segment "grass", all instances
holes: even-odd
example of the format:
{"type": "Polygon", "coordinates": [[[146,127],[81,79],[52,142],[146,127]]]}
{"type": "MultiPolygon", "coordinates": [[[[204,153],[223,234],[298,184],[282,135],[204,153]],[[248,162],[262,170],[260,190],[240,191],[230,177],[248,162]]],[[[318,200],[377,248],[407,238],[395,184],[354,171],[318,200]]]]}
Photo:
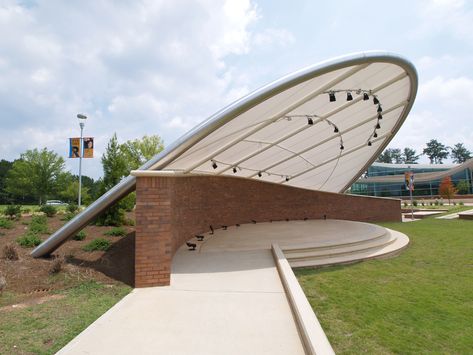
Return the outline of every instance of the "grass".
{"type": "Polygon", "coordinates": [[[65,298],[52,300],[40,305],[35,305],[22,309],[18,309],[6,312],[1,312],[0,321],[0,354],[23,353],[48,354],[54,354],[117,302],[130,292],[131,288],[121,285],[106,286],[93,281],[87,281],[67,290],[59,292],[65,298]]]}
{"type": "Polygon", "coordinates": [[[409,248],[396,258],[384,260],[374,260],[347,266],[339,266],[316,270],[297,270],[296,275],[337,354],[356,354],[360,353],[381,354],[423,354],[428,353],[469,354],[473,348],[473,304],[472,300],[473,290],[473,223],[469,221],[428,218],[417,222],[405,223],[387,223],[382,225],[406,233],[411,241],[409,248]]]}
{"type": "Polygon", "coordinates": [[[128,233],[127,232],[123,227],[113,227],[108,231],[104,232],[104,235],[109,236],[124,236],[128,233]]]}
{"type": "Polygon", "coordinates": [[[88,252],[95,251],[105,251],[109,249],[111,245],[111,241],[102,238],[98,238],[85,245],[83,248],[84,251],[90,251],[88,252]]]}

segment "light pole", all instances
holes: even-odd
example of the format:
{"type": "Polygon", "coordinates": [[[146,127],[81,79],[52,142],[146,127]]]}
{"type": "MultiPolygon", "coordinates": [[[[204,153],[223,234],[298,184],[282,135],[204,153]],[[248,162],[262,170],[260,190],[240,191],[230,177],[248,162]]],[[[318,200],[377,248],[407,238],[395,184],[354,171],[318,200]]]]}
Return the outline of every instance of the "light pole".
{"type": "Polygon", "coordinates": [[[86,115],[82,114],[77,114],[77,118],[79,119],[79,125],[81,130],[80,139],[80,145],[79,150],[80,152],[79,157],[80,155],[79,166],[79,181],[78,202],[78,206],[80,210],[81,204],[81,181],[82,176],[81,172],[82,160],[82,156],[84,151],[83,142],[83,131],[87,117],[86,115]]]}

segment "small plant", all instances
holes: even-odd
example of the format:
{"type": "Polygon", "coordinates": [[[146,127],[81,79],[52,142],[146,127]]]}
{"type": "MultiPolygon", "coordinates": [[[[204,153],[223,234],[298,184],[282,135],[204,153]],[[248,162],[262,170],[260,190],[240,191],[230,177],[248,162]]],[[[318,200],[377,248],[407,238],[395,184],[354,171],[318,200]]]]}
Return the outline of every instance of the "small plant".
{"type": "Polygon", "coordinates": [[[5,218],[1,218],[0,216],[0,228],[6,229],[10,229],[13,228],[13,223],[12,221],[5,218]]]}
{"type": "Polygon", "coordinates": [[[42,241],[38,236],[37,234],[33,233],[26,233],[26,234],[20,237],[16,240],[19,245],[25,248],[34,247],[38,246],[42,241]]]}
{"type": "Polygon", "coordinates": [[[408,204],[409,203],[405,202],[403,204],[406,209],[408,205],[408,204]]]}
{"type": "Polygon", "coordinates": [[[47,220],[47,218],[43,215],[37,215],[33,216],[30,223],[29,232],[35,234],[44,234],[48,233],[47,220]]]}
{"type": "Polygon", "coordinates": [[[10,219],[19,218],[21,217],[21,206],[19,205],[10,205],[6,207],[4,211],[4,214],[10,217],[10,219]]]}
{"type": "Polygon", "coordinates": [[[416,206],[417,208],[418,204],[417,200],[413,200],[412,204],[415,208],[416,206]]]}
{"type": "Polygon", "coordinates": [[[435,202],[435,206],[439,206],[440,203],[438,199],[436,199],[435,202]]]}
{"type": "Polygon", "coordinates": [[[52,217],[56,215],[57,211],[56,207],[51,205],[44,205],[40,207],[40,212],[42,212],[48,217],[52,217]]]}
{"type": "Polygon", "coordinates": [[[105,232],[104,235],[111,236],[124,236],[128,233],[127,232],[123,227],[114,227],[108,231],[105,232]]]}
{"type": "Polygon", "coordinates": [[[460,206],[464,206],[464,202],[460,201],[459,204],[460,206]]]}
{"type": "Polygon", "coordinates": [[[83,248],[84,251],[105,251],[109,249],[111,245],[110,241],[107,240],[102,238],[98,238],[85,245],[83,248]]]}
{"type": "Polygon", "coordinates": [[[75,217],[75,214],[73,213],[68,212],[60,219],[63,221],[68,221],[75,217]]]}
{"type": "Polygon", "coordinates": [[[53,275],[54,274],[58,274],[62,269],[64,262],[63,258],[57,257],[53,262],[49,270],[49,274],[53,275]]]}
{"type": "Polygon", "coordinates": [[[76,213],[78,210],[78,206],[75,204],[72,203],[68,205],[66,209],[67,211],[68,212],[72,214],[76,213]]]}
{"type": "Polygon", "coordinates": [[[124,225],[131,226],[135,226],[135,220],[130,218],[125,218],[124,225]]]}
{"type": "Polygon", "coordinates": [[[80,231],[76,234],[74,235],[73,240],[80,241],[84,240],[86,237],[87,236],[85,231],[82,230],[80,231]]]}
{"type": "Polygon", "coordinates": [[[422,201],[421,204],[423,206],[425,206],[425,202],[422,201]]]}
{"type": "Polygon", "coordinates": [[[429,205],[432,206],[434,205],[433,202],[429,202],[429,205]]]}
{"type": "Polygon", "coordinates": [[[4,246],[2,251],[2,255],[4,259],[12,261],[18,260],[18,254],[16,249],[14,245],[10,244],[8,244],[4,246]]]}
{"type": "Polygon", "coordinates": [[[31,211],[31,209],[27,207],[23,207],[21,210],[21,212],[25,214],[29,214],[31,211]]]}
{"type": "Polygon", "coordinates": [[[0,296],[4,290],[5,289],[7,285],[6,279],[1,273],[0,276],[0,296]]]}
{"type": "Polygon", "coordinates": [[[453,206],[457,206],[455,205],[457,204],[454,200],[453,205],[453,206]]]}

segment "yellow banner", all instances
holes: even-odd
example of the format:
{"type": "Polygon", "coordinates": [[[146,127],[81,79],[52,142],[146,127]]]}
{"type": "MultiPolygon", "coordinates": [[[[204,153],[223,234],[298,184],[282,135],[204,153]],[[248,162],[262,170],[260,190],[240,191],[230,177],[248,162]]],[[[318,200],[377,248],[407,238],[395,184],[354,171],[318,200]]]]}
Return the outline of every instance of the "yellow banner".
{"type": "Polygon", "coordinates": [[[84,137],[83,140],[84,144],[83,153],[83,157],[86,158],[93,158],[94,146],[94,138],[92,137],[84,137]]]}
{"type": "Polygon", "coordinates": [[[70,145],[69,158],[80,158],[81,151],[80,142],[80,138],[70,138],[70,145]]]}

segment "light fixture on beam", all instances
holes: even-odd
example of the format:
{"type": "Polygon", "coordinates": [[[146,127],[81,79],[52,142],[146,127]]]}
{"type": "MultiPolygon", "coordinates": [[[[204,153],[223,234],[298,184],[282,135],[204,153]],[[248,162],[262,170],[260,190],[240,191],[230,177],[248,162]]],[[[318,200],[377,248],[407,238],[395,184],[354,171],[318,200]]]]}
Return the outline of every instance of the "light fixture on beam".
{"type": "Polygon", "coordinates": [[[212,161],[212,167],[213,169],[217,169],[218,166],[216,162],[214,161],[212,161]]]}
{"type": "Polygon", "coordinates": [[[233,173],[237,173],[237,168],[235,167],[233,167],[233,173]]]}
{"type": "Polygon", "coordinates": [[[373,103],[376,105],[380,104],[379,103],[379,101],[377,97],[375,96],[373,96],[373,103]]]}
{"type": "Polygon", "coordinates": [[[380,129],[381,127],[379,123],[380,122],[377,122],[376,129],[380,129]]]}
{"type": "Polygon", "coordinates": [[[375,131],[373,135],[374,138],[377,138],[378,136],[377,132],[375,131]]]}
{"type": "Polygon", "coordinates": [[[370,142],[369,140],[367,145],[369,146],[372,146],[371,140],[370,142]]]}
{"type": "Polygon", "coordinates": [[[314,123],[313,119],[311,117],[307,117],[308,121],[308,125],[313,125],[314,123]]]}
{"type": "Polygon", "coordinates": [[[384,119],[383,118],[383,117],[381,113],[378,113],[378,118],[377,116],[378,120],[384,119]]]}
{"type": "Polygon", "coordinates": [[[330,102],[334,102],[336,101],[335,92],[331,91],[330,93],[329,91],[329,100],[330,102]]]}
{"type": "Polygon", "coordinates": [[[285,179],[286,182],[290,180],[290,179],[287,175],[285,179]]]}
{"type": "Polygon", "coordinates": [[[338,133],[339,131],[338,127],[335,125],[334,126],[334,133],[338,133]]]}
{"type": "Polygon", "coordinates": [[[260,172],[258,172],[258,176],[261,177],[262,177],[262,173],[260,172]]]}
{"type": "Polygon", "coordinates": [[[353,96],[352,96],[351,92],[348,91],[347,94],[347,101],[352,101],[353,100],[353,96]]]}
{"type": "Polygon", "coordinates": [[[381,113],[382,112],[382,108],[380,104],[379,103],[377,110],[378,113],[381,113]]]}
{"type": "Polygon", "coordinates": [[[340,144],[340,150],[344,150],[344,145],[342,144],[340,144]]]}
{"type": "Polygon", "coordinates": [[[364,92],[363,95],[363,100],[365,101],[369,100],[369,96],[368,93],[364,92]]]}

